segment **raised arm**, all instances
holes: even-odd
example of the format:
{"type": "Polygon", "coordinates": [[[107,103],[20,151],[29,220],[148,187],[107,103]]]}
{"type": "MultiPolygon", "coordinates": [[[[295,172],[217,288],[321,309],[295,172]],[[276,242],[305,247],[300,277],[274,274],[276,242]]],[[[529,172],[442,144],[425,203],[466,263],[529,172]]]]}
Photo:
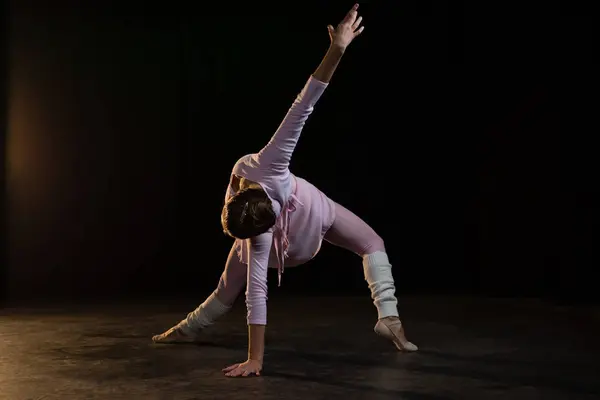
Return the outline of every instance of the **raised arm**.
{"type": "Polygon", "coordinates": [[[358,3],[348,13],[339,25],[334,29],[330,24],[328,28],[331,41],[330,46],[321,63],[309,79],[301,93],[297,97],[281,124],[269,142],[258,154],[258,158],[262,167],[271,171],[275,174],[282,174],[288,169],[291,158],[303,128],[314,107],[330,81],[341,59],[351,41],[363,31],[363,27],[359,27],[363,19],[357,15],[358,3]]]}

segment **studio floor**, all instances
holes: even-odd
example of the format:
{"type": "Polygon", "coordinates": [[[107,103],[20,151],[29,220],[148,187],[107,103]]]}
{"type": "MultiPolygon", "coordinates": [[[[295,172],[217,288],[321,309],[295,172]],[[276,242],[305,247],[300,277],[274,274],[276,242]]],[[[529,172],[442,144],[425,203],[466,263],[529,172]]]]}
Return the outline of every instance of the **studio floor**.
{"type": "Polygon", "coordinates": [[[416,354],[402,354],[372,332],[376,314],[369,297],[283,298],[270,300],[267,350],[263,377],[234,379],[224,377],[220,368],[245,359],[247,340],[243,301],[239,302],[231,313],[207,332],[203,343],[196,345],[154,345],[149,338],[174,324],[189,311],[190,304],[123,304],[119,306],[79,306],[32,309],[11,308],[0,311],[0,400],[139,399],[147,400],[326,399],[404,399],[413,400],[474,399],[533,399],[556,400],[598,399],[600,395],[600,314],[593,309],[561,307],[534,300],[423,297],[401,298],[399,307],[410,339],[421,348],[416,354]]]}

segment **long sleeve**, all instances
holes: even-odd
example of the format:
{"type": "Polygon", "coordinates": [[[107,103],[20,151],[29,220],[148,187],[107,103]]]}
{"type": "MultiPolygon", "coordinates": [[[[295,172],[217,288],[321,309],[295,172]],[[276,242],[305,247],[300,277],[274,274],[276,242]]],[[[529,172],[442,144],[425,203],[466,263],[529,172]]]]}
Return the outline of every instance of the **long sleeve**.
{"type": "Polygon", "coordinates": [[[279,127],[269,142],[258,154],[258,159],[263,168],[269,168],[272,172],[283,174],[287,169],[303,128],[315,105],[328,85],[318,80],[311,76],[303,89],[296,99],[279,127]]]}
{"type": "Polygon", "coordinates": [[[270,231],[248,240],[250,241],[248,248],[248,267],[246,297],[247,313],[247,318],[248,324],[266,325],[267,321],[267,274],[270,251],[272,245],[273,235],[270,231]]]}

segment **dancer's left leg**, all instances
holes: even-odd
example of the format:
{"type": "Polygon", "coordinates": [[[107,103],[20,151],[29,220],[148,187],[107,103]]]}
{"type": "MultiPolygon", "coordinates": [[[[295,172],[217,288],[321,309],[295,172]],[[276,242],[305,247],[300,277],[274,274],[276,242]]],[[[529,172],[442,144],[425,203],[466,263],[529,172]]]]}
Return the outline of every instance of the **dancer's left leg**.
{"type": "Polygon", "coordinates": [[[212,325],[218,319],[229,311],[235,300],[242,291],[246,283],[247,269],[246,265],[241,262],[238,256],[236,244],[234,243],[228,257],[225,267],[215,291],[201,304],[196,309],[189,313],[185,319],[161,334],[153,336],[153,342],[167,344],[176,343],[184,343],[197,341],[201,332],[206,328],[212,325]]]}
{"type": "Polygon", "coordinates": [[[346,208],[336,203],[335,208],[336,215],[334,223],[325,235],[325,240],[335,245],[353,252],[362,258],[365,278],[371,291],[373,302],[377,309],[379,318],[375,328],[376,333],[391,340],[400,350],[413,351],[417,350],[417,346],[407,340],[405,336],[403,327],[398,314],[394,280],[392,273],[392,267],[389,261],[382,238],[365,222],[346,208]]]}

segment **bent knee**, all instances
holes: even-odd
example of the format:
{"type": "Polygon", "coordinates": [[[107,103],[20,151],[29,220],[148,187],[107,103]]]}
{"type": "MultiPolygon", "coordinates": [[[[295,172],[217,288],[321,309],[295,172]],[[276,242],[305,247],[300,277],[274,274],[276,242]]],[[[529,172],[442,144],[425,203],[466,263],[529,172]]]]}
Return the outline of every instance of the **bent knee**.
{"type": "Polygon", "coordinates": [[[382,238],[378,234],[374,234],[365,244],[360,255],[363,257],[370,254],[380,251],[385,253],[385,244],[382,238]]]}

